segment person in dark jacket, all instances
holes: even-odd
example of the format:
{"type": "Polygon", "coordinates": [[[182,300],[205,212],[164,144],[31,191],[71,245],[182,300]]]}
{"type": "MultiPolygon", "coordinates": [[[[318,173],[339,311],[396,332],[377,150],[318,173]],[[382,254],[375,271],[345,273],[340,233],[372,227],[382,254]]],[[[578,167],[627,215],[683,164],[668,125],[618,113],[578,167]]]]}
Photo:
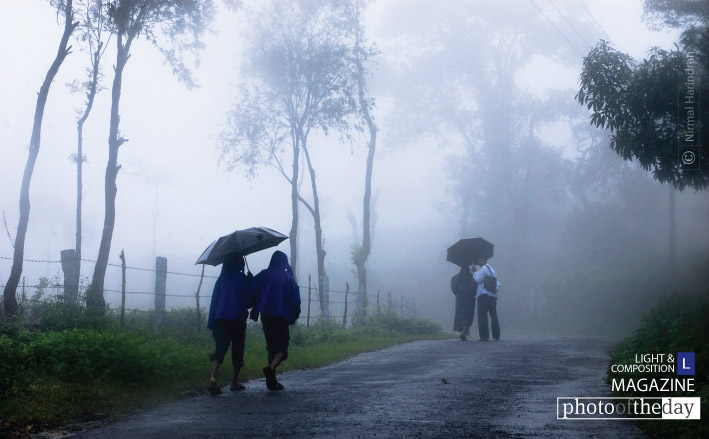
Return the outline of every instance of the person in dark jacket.
{"type": "Polygon", "coordinates": [[[468,266],[463,266],[460,270],[451,280],[451,289],[456,297],[456,303],[453,329],[460,332],[460,339],[465,342],[469,333],[469,329],[473,322],[475,310],[476,290],[476,284],[474,283],[472,274],[468,266]]]}
{"type": "Polygon", "coordinates": [[[219,367],[223,362],[227,350],[232,344],[232,354],[233,374],[229,389],[235,392],[246,388],[238,382],[239,373],[244,364],[244,357],[246,322],[249,308],[254,307],[256,296],[252,283],[254,277],[247,277],[244,273],[244,258],[239,255],[229,255],[223,263],[222,270],[215,284],[211,300],[208,321],[208,328],[212,330],[216,350],[210,355],[211,365],[210,387],[207,389],[213,394],[222,394],[221,390],[217,384],[217,375],[219,367]]]}
{"type": "Polygon", "coordinates": [[[280,251],[274,251],[268,268],[262,271],[253,279],[258,292],[258,300],[251,313],[251,318],[256,321],[260,315],[267,345],[268,357],[268,366],[263,369],[267,387],[271,391],[284,389],[283,385],[277,381],[276,369],[280,363],[288,359],[289,333],[289,326],[295,323],[301,312],[300,306],[301,302],[299,291],[286,255],[280,251]]]}

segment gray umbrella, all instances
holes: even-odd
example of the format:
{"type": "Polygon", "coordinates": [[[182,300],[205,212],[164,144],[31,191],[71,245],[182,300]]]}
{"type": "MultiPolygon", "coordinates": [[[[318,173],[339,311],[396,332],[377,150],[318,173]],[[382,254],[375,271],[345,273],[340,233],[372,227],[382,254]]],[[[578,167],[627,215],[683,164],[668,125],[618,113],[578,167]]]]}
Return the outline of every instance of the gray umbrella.
{"type": "Polygon", "coordinates": [[[215,266],[221,264],[227,256],[235,254],[243,256],[268,248],[276,246],[289,237],[274,230],[264,227],[252,227],[252,228],[241,230],[237,230],[229,235],[223,236],[211,243],[198,259],[195,264],[207,264],[215,266]]]}

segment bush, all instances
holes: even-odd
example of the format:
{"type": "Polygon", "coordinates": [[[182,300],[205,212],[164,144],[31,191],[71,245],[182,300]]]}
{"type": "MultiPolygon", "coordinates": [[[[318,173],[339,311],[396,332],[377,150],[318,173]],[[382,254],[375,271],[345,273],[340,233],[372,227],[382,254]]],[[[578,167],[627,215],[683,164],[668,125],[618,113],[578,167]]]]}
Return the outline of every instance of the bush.
{"type": "Polygon", "coordinates": [[[22,375],[38,378],[54,378],[64,382],[89,384],[95,382],[116,383],[130,385],[145,385],[183,377],[194,370],[188,366],[203,355],[199,346],[184,346],[171,337],[116,330],[88,329],[74,329],[60,332],[50,331],[45,332],[22,330],[13,338],[5,334],[0,337],[0,392],[12,393],[12,387],[22,387],[15,378],[21,370],[22,375]]]}
{"type": "MultiPolygon", "coordinates": [[[[673,294],[666,296],[643,317],[641,327],[635,331],[634,335],[619,345],[611,354],[611,364],[634,364],[636,353],[659,353],[676,355],[677,352],[695,352],[696,375],[694,375],[696,392],[676,392],[670,395],[665,392],[655,394],[651,393],[633,392],[618,394],[622,396],[674,396],[701,397],[701,412],[707,413],[709,406],[709,381],[705,366],[709,361],[709,299],[705,292],[701,294],[673,294]]],[[[652,436],[660,437],[709,438],[709,424],[697,422],[662,423],[646,421],[639,423],[640,427],[652,436]]],[[[645,374],[613,374],[609,367],[607,378],[609,385],[613,378],[642,378],[645,374]]],[[[676,378],[676,372],[664,374],[655,374],[657,378],[676,378]]]]}
{"type": "Polygon", "coordinates": [[[0,334],[0,399],[5,399],[11,395],[24,364],[24,361],[20,344],[16,341],[4,334],[0,334]]]}
{"type": "Polygon", "coordinates": [[[415,318],[401,318],[394,312],[385,312],[367,317],[364,321],[358,324],[355,328],[367,331],[386,331],[394,333],[410,334],[415,335],[431,335],[440,333],[442,330],[441,326],[437,323],[427,320],[415,318]]]}
{"type": "Polygon", "coordinates": [[[78,328],[106,329],[113,327],[117,327],[117,320],[113,319],[110,310],[105,315],[101,315],[78,304],[66,304],[62,300],[55,298],[51,298],[35,305],[35,309],[38,316],[38,323],[40,328],[45,331],[60,331],[78,328]]]}

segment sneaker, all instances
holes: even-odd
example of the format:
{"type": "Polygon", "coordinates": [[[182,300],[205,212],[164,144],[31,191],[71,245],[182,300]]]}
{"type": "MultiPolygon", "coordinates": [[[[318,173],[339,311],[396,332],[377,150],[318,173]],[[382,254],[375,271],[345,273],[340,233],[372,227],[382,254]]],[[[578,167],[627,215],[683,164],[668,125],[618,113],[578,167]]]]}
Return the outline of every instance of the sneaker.
{"type": "Polygon", "coordinates": [[[486,338],[480,338],[479,341],[484,342],[486,342],[490,339],[486,338]]]}
{"type": "Polygon", "coordinates": [[[461,341],[467,341],[467,338],[465,334],[461,334],[460,337],[461,341]]]}

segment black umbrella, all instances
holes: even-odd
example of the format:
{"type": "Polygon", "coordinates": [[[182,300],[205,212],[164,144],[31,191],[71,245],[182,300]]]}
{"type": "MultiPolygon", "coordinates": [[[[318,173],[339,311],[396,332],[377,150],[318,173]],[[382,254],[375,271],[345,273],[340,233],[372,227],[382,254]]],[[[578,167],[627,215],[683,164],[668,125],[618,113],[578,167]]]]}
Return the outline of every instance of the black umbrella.
{"type": "Polygon", "coordinates": [[[461,239],[453,245],[447,249],[447,261],[451,262],[461,267],[472,265],[478,258],[488,259],[493,257],[493,253],[494,245],[482,238],[478,237],[479,238],[469,238],[461,239]]]}
{"type": "Polygon", "coordinates": [[[215,266],[221,264],[227,255],[237,254],[244,256],[268,248],[276,246],[288,237],[274,230],[264,227],[252,227],[252,228],[241,230],[237,230],[229,235],[223,236],[211,243],[198,259],[195,264],[207,264],[215,266]]]}

